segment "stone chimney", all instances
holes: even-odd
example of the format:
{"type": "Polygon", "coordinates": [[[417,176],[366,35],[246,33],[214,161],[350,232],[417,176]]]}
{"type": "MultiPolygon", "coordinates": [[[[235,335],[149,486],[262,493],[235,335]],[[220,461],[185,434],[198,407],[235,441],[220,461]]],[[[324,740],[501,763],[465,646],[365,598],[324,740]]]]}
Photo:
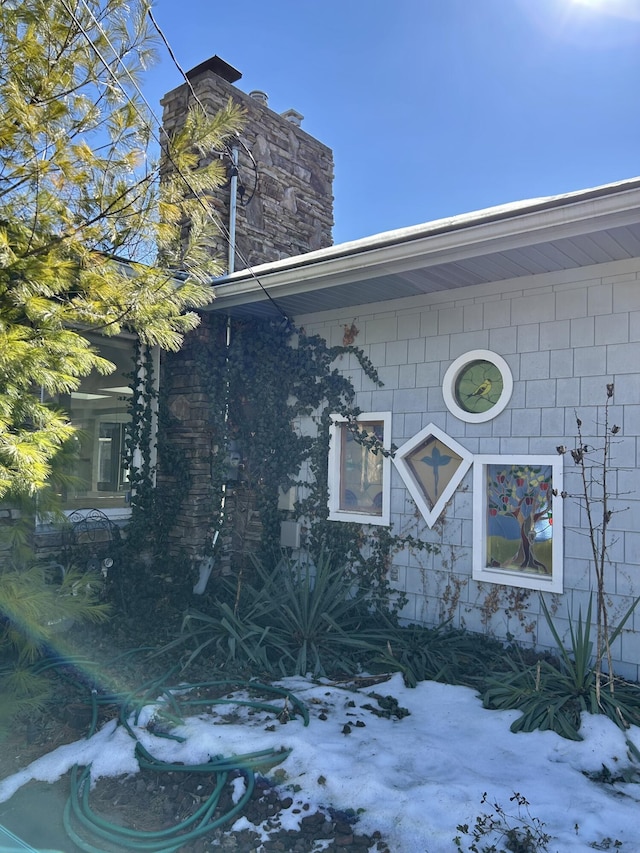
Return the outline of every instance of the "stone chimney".
{"type": "MultiPolygon", "coordinates": [[[[240,72],[215,55],[188,72],[187,77],[203,106],[213,113],[232,99],[244,109],[246,120],[238,141],[238,181],[235,266],[237,270],[331,245],[333,220],[333,160],[331,150],[300,128],[302,116],[290,110],[282,116],[269,108],[266,93],[256,90],[247,95],[234,85],[241,77],[240,72]]],[[[197,353],[203,346],[218,350],[225,345],[213,313],[203,312],[201,325],[186,336],[183,347],[176,353],[163,353],[161,363],[161,385],[168,409],[173,417],[172,439],[189,474],[189,490],[175,516],[169,536],[170,553],[186,553],[196,566],[201,567],[211,541],[211,532],[220,495],[212,489],[211,450],[224,439],[213,430],[210,420],[211,390],[198,367],[197,353]]],[[[180,128],[193,97],[188,85],[184,84],[166,94],[162,102],[164,128],[170,134],[180,128]]],[[[230,218],[230,180],[213,199],[217,215],[228,229],[230,218]]],[[[172,475],[159,465],[158,483],[173,488],[172,475]]],[[[222,261],[228,259],[228,245],[221,235],[216,251],[222,261]]],[[[232,497],[228,495],[228,511],[231,518],[232,497]]]]}
{"type": "MultiPolygon", "coordinates": [[[[231,98],[245,109],[246,120],[240,135],[235,266],[237,270],[332,245],[333,208],[333,159],[331,150],[301,128],[302,115],[293,109],[279,114],[270,109],[268,95],[259,89],[244,94],[235,84],[242,78],[240,72],[216,55],[186,73],[200,101],[214,113],[231,98]]],[[[164,129],[170,134],[180,127],[193,97],[185,84],[166,94],[162,101],[164,129]]],[[[218,215],[226,226],[229,222],[230,190],[226,185],[215,200],[218,215]]],[[[222,239],[217,250],[222,259],[227,258],[228,248],[222,239]]]]}

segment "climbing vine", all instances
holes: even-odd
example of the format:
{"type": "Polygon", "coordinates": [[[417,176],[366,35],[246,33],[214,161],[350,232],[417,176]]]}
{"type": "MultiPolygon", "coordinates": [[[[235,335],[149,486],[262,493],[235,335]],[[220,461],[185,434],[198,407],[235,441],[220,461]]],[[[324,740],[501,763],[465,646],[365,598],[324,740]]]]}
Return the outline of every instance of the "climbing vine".
{"type": "Polygon", "coordinates": [[[129,376],[132,393],[129,403],[130,420],[125,441],[125,450],[129,473],[131,516],[124,541],[110,577],[111,594],[123,614],[133,616],[142,623],[148,618],[157,623],[163,610],[171,611],[184,602],[192,584],[181,555],[170,548],[170,534],[176,515],[189,488],[190,474],[172,437],[176,422],[168,410],[164,397],[159,394],[152,348],[137,344],[134,356],[134,366],[129,376]],[[158,467],[163,468],[163,480],[155,481],[158,467]]]}
{"type": "MultiPolygon", "coordinates": [[[[299,486],[293,517],[304,521],[305,533],[304,546],[314,559],[323,553],[352,570],[360,588],[373,603],[385,603],[399,609],[405,598],[392,592],[387,577],[393,553],[407,546],[430,550],[433,546],[420,540],[392,535],[388,529],[328,521],[327,464],[331,413],[344,416],[356,440],[377,452],[388,453],[376,438],[359,427],[354,386],[336,365],[340,356],[352,355],[372,382],[381,386],[376,370],[364,353],[351,341],[332,347],[321,337],[283,323],[234,319],[227,329],[227,319],[216,315],[207,319],[213,331],[202,344],[195,358],[202,381],[206,384],[213,430],[220,438],[212,458],[212,519],[223,531],[219,540],[229,543],[242,525],[238,516],[250,503],[260,520],[261,535],[253,550],[264,564],[275,564],[281,555],[280,523],[293,515],[278,508],[278,495],[299,486]],[[239,462],[232,491],[245,497],[221,512],[219,498],[230,475],[229,448],[233,448],[239,462]]],[[[239,542],[234,550],[231,569],[237,575],[246,569],[246,543],[239,542]]]]}
{"type": "Polygon", "coordinates": [[[143,347],[137,340],[134,352],[134,366],[129,376],[132,393],[129,405],[130,423],[128,427],[125,445],[130,474],[129,479],[131,490],[131,502],[133,507],[148,509],[153,499],[153,482],[152,449],[154,441],[152,412],[157,402],[157,394],[152,354],[149,347],[143,347]]]}
{"type": "MultiPolygon", "coordinates": [[[[411,536],[393,535],[390,529],[328,520],[327,460],[332,412],[344,417],[356,441],[377,452],[389,454],[377,438],[359,427],[355,388],[339,367],[340,356],[353,356],[372,383],[382,385],[373,364],[348,336],[340,346],[331,346],[321,337],[281,322],[228,318],[212,313],[203,319],[204,330],[188,338],[189,363],[193,364],[200,396],[207,401],[206,428],[212,437],[205,554],[210,554],[216,572],[236,577],[238,588],[252,568],[254,555],[266,567],[275,565],[281,557],[281,522],[288,519],[302,520],[304,549],[316,560],[322,555],[353,572],[355,583],[373,606],[383,606],[397,612],[406,603],[403,595],[390,588],[388,571],[394,554],[404,548],[433,551],[436,546],[411,536]],[[293,508],[279,509],[278,498],[296,486],[298,498],[293,508]]],[[[153,581],[194,582],[193,574],[175,559],[175,546],[169,536],[190,487],[189,467],[175,439],[175,425],[161,387],[158,401],[151,354],[139,353],[145,366],[133,376],[132,429],[129,438],[129,457],[140,459],[132,475],[132,519],[129,540],[138,556],[153,552],[153,581]],[[154,405],[158,412],[158,483],[154,484],[154,465],[143,449],[150,446],[154,405]]],[[[150,571],[139,558],[137,575],[148,579],[150,571]]],[[[208,586],[206,595],[219,596],[219,585],[208,586]]]]}

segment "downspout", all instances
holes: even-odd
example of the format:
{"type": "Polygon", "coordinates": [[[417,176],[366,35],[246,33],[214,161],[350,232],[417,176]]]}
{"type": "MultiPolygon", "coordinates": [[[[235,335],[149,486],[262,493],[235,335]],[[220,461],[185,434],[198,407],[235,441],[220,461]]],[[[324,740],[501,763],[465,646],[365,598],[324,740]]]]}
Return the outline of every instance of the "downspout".
{"type": "MultiPolygon", "coordinates": [[[[235,265],[237,204],[238,172],[238,160],[239,150],[236,144],[231,149],[230,198],[228,248],[228,274],[234,273],[235,265]]],[[[229,443],[227,428],[229,417],[229,401],[230,385],[228,375],[229,355],[231,343],[231,318],[228,314],[226,323],[225,358],[225,369],[226,377],[224,390],[223,445],[228,451],[229,443]]],[[[193,593],[200,595],[204,593],[214,565],[214,554],[205,558],[201,563],[199,569],[199,578],[193,589],[193,593]]],[[[213,536],[212,543],[212,549],[214,553],[225,518],[227,490],[226,479],[221,488],[219,522],[213,536]]]]}

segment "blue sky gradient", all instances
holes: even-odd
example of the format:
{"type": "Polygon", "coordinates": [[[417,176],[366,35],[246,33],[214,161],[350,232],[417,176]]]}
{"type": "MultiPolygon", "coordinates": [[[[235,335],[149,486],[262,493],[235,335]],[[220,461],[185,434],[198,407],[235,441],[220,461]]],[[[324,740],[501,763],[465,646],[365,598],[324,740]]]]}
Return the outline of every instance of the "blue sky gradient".
{"type": "MultiPolygon", "coordinates": [[[[157,0],[153,13],[186,71],[216,53],[243,73],[240,89],[267,91],[270,107],[279,113],[293,107],[305,116],[303,128],[333,149],[335,162],[335,243],[502,203],[575,190],[640,175],[640,0],[395,0],[394,4],[377,0],[245,0],[241,3],[218,4],[208,0],[157,0]]],[[[160,96],[182,82],[165,49],[161,49],[162,62],[146,78],[143,91],[159,113],[160,96]]]]}

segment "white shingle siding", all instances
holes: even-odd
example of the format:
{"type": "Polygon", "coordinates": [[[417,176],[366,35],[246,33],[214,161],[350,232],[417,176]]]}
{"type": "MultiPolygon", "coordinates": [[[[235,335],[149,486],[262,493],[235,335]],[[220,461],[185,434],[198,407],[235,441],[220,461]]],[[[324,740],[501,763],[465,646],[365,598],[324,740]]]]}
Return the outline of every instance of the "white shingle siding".
{"type": "MultiPolygon", "coordinates": [[[[354,322],[360,331],[354,343],[364,348],[386,385],[376,390],[353,359],[338,364],[353,379],[360,409],[392,412],[392,441],[398,446],[432,421],[474,454],[553,454],[558,443],[573,446],[576,410],[583,421],[584,437],[589,437],[602,415],[606,382],[616,382],[609,420],[622,426],[621,444],[614,447],[614,460],[623,467],[610,476],[621,495],[614,508],[629,507],[612,518],[607,587],[614,612],[623,613],[634,595],[640,594],[640,479],[637,468],[640,449],[640,258],[461,289],[455,292],[440,293],[295,318],[310,334],[317,333],[332,341],[341,340],[345,327],[354,322]],[[479,348],[489,348],[507,359],[514,378],[514,392],[506,411],[484,424],[462,423],[445,408],[441,382],[450,362],[462,353],[479,348]]],[[[471,580],[471,474],[467,475],[447,510],[445,522],[433,532],[415,520],[415,508],[397,471],[392,471],[392,528],[395,533],[409,532],[442,545],[441,557],[403,550],[396,559],[393,585],[409,596],[403,616],[431,624],[443,618],[442,595],[452,574],[463,581],[459,601],[453,609],[453,624],[476,630],[490,630],[503,639],[509,633],[524,641],[551,647],[555,644],[543,617],[539,618],[538,593],[531,592],[524,623],[537,622],[530,633],[504,604],[488,619],[481,609],[489,588],[471,580]]],[[[587,608],[589,591],[595,584],[590,562],[591,548],[583,512],[574,499],[565,501],[564,594],[559,596],[556,619],[561,635],[568,634],[567,609],[577,617],[578,607],[587,608]]],[[[614,648],[619,673],[637,679],[640,660],[640,615],[637,611],[614,648]]],[[[565,456],[566,490],[578,490],[572,459],[565,456]]]]}

